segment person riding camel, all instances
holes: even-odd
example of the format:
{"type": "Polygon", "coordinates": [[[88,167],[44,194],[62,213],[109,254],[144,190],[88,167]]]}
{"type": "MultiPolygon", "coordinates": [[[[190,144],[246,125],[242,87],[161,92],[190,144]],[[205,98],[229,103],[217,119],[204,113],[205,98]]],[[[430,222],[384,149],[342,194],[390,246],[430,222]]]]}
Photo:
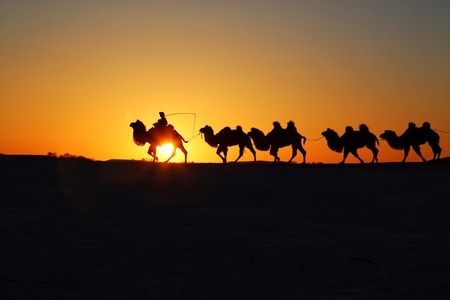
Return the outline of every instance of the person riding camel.
{"type": "Polygon", "coordinates": [[[158,129],[164,129],[168,124],[168,122],[166,118],[165,117],[165,113],[163,112],[159,112],[160,118],[157,122],[153,124],[154,127],[158,129]]]}

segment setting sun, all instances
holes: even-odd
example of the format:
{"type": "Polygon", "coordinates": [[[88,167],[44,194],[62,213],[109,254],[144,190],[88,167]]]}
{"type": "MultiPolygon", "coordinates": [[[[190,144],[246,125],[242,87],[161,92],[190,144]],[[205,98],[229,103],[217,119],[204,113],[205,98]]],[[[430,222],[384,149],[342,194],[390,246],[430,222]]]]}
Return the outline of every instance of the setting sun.
{"type": "Polygon", "coordinates": [[[157,155],[159,155],[160,159],[165,159],[167,156],[167,158],[172,154],[173,150],[173,145],[170,143],[157,147],[157,155]]]}

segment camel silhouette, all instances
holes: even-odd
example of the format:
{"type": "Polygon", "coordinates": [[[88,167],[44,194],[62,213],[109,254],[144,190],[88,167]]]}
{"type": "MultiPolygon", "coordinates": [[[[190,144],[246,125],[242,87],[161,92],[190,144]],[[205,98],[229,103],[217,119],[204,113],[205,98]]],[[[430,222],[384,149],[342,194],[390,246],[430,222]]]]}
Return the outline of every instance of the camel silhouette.
{"type": "Polygon", "coordinates": [[[360,161],[361,164],[365,162],[358,156],[357,149],[361,148],[366,147],[372,152],[373,156],[371,163],[378,162],[378,153],[379,151],[375,145],[379,145],[379,141],[375,135],[369,131],[367,125],[361,124],[358,131],[355,131],[351,126],[347,126],[345,132],[342,136],[339,136],[337,132],[332,129],[327,128],[327,130],[322,132],[322,136],[324,136],[327,142],[328,147],[333,151],[340,153],[344,152],[343,153],[343,160],[339,163],[344,164],[346,159],[350,153],[360,161]]]}
{"type": "Polygon", "coordinates": [[[423,156],[421,152],[420,146],[423,144],[428,143],[432,150],[433,154],[432,160],[439,159],[442,149],[439,144],[440,137],[438,133],[431,129],[429,122],[424,122],[422,127],[416,127],[414,123],[410,121],[408,128],[402,135],[398,136],[396,132],[392,130],[385,130],[381,135],[380,133],[380,138],[386,141],[391,148],[398,150],[403,150],[404,154],[402,162],[405,162],[408,156],[411,146],[415,153],[421,158],[423,162],[427,161],[423,156]]]}
{"type": "Polygon", "coordinates": [[[239,145],[239,154],[234,162],[237,162],[243,155],[245,148],[248,148],[251,152],[253,154],[254,162],[256,162],[256,153],[254,149],[249,136],[243,132],[242,127],[238,126],[234,130],[227,126],[222,129],[215,135],[212,126],[206,125],[198,131],[204,136],[205,140],[211,147],[217,148],[216,154],[221,158],[223,163],[227,163],[227,159],[228,147],[239,145]]]}
{"type": "MultiPolygon", "coordinates": [[[[292,153],[291,157],[288,161],[289,164],[296,156],[298,151],[302,152],[303,158],[303,162],[301,163],[306,163],[306,150],[304,149],[302,144],[305,144],[306,138],[296,131],[295,127],[285,129],[280,126],[278,122],[274,122],[274,129],[265,136],[264,132],[257,128],[251,128],[251,130],[248,134],[252,140],[255,146],[255,148],[261,151],[266,151],[270,150],[270,155],[274,156],[274,162],[279,162],[278,150],[283,147],[290,146],[292,147],[292,153]]],[[[292,123],[287,123],[293,125],[292,121],[289,122],[292,122],[292,123]]]]}
{"type": "Polygon", "coordinates": [[[143,146],[147,143],[151,144],[150,145],[148,150],[148,154],[152,157],[154,162],[158,160],[156,153],[157,147],[165,144],[170,143],[173,145],[173,151],[170,157],[164,162],[168,162],[175,154],[177,149],[180,149],[184,154],[184,162],[187,163],[187,151],[183,144],[188,142],[176,131],[172,125],[169,125],[164,128],[156,128],[152,127],[147,132],[146,127],[142,121],[138,120],[129,124],[133,129],[133,139],[136,145],[143,146]]]}

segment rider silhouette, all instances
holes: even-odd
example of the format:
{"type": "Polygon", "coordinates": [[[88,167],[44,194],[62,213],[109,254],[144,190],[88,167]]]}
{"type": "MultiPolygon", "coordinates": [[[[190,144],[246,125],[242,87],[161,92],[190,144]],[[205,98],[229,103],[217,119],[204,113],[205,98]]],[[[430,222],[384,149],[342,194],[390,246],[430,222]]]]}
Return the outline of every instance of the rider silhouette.
{"type": "Polygon", "coordinates": [[[160,118],[157,122],[153,124],[154,127],[158,129],[164,129],[168,124],[167,119],[165,117],[165,113],[163,112],[159,112],[160,118]]]}

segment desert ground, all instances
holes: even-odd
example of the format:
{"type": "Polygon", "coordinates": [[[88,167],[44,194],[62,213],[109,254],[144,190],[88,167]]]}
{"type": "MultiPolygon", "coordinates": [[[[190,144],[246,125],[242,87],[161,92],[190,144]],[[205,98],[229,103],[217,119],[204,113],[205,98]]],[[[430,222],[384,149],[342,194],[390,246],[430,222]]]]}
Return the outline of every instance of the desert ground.
{"type": "Polygon", "coordinates": [[[450,160],[446,158],[434,163],[326,164],[275,164],[266,162],[229,164],[199,163],[160,163],[121,160],[99,161],[32,156],[2,155],[0,159],[1,250],[0,287],[1,299],[450,299],[450,160]]]}

